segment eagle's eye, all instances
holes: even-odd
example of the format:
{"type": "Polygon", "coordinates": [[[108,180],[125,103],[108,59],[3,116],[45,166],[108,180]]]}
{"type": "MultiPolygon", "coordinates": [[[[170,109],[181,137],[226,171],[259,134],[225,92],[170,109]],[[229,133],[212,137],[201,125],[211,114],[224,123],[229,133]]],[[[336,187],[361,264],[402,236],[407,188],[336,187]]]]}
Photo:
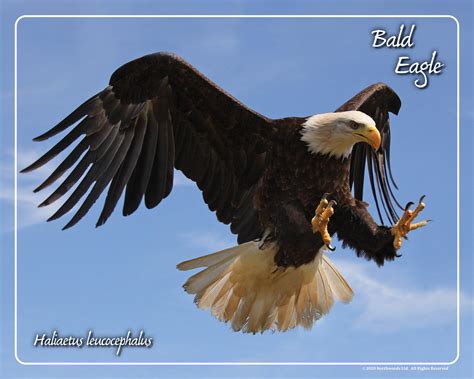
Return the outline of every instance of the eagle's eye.
{"type": "Polygon", "coordinates": [[[351,121],[350,120],[349,125],[351,128],[351,129],[355,130],[359,128],[360,124],[355,121],[351,121]]]}

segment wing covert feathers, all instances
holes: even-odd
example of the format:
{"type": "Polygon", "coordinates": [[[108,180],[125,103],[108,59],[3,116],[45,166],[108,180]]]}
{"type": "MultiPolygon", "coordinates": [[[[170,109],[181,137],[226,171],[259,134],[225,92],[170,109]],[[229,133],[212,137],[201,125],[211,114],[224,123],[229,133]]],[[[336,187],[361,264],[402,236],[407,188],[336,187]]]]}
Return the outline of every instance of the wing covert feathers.
{"type": "Polygon", "coordinates": [[[180,263],[177,267],[181,270],[189,270],[201,267],[205,269],[190,277],[183,286],[188,293],[195,295],[195,303],[199,308],[209,309],[218,320],[231,323],[232,330],[254,333],[270,330],[286,331],[300,325],[307,329],[311,328],[314,322],[329,312],[336,298],[345,303],[352,299],[353,291],[329,259],[321,251],[313,262],[297,267],[277,268],[274,263],[274,258],[277,248],[274,243],[266,243],[262,250],[258,242],[251,241],[219,252],[180,263]]]}

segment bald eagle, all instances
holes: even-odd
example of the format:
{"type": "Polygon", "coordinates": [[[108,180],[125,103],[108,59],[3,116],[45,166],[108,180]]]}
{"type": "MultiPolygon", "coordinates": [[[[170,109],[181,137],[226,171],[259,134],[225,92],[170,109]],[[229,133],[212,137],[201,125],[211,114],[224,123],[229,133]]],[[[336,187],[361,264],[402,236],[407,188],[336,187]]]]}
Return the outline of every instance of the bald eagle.
{"type": "Polygon", "coordinates": [[[108,186],[107,195],[96,226],[106,223],[124,192],[123,216],[128,216],[138,208],[143,199],[147,208],[154,208],[169,195],[173,187],[174,168],[180,170],[198,186],[209,209],[238,236],[238,246],[181,263],[177,267],[182,270],[203,268],[183,285],[187,292],[195,295],[195,303],[201,308],[209,308],[217,319],[230,323],[234,331],[262,332],[268,329],[285,331],[299,325],[308,328],[331,309],[335,299],[349,303],[354,292],[324,253],[333,249],[331,239],[334,234],[355,252],[380,266],[398,256],[402,239],[410,231],[425,225],[428,221],[412,222],[425,205],[421,198],[415,210],[401,207],[393,195],[392,186],[396,187],[390,168],[390,136],[389,113],[397,114],[402,103],[396,93],[384,83],[378,83],[367,87],[332,113],[317,114],[309,117],[270,119],[250,109],[220,88],[180,57],[169,53],[156,53],[139,58],[123,65],[113,73],[108,86],[85,102],[50,130],[34,139],[40,142],[69,129],[69,133],[22,173],[39,168],[70,146],[75,146],[47,179],[33,191],[39,191],[54,183],[69,170],[68,175],[57,188],[40,206],[52,204],[76,187],[58,210],[48,220],[55,220],[69,212],[88,193],[64,229],[74,226],[89,210],[108,186]],[[363,199],[364,178],[366,167],[381,226],[373,220],[363,199]],[[381,207],[392,226],[384,226],[381,207]],[[396,207],[405,210],[398,218],[396,207]]]}

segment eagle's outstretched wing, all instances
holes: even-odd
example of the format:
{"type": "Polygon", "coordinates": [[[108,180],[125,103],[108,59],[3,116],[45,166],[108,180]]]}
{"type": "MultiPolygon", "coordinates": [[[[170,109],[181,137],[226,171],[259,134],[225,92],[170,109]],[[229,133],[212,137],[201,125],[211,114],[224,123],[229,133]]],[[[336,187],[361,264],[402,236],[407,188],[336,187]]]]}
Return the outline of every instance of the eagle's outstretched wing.
{"type": "Polygon", "coordinates": [[[111,77],[109,86],[85,102],[53,128],[35,139],[41,141],[56,135],[77,123],[66,136],[34,163],[21,171],[26,172],[42,166],[74,143],[74,148],[59,166],[35,191],[41,190],[55,182],[69,169],[75,166],[63,182],[41,205],[51,204],[64,195],[78,182],[78,186],[49,220],[57,219],[71,210],[92,187],[89,193],[65,228],[73,226],[86,214],[106,187],[110,184],[103,208],[97,224],[102,225],[112,213],[121,195],[125,189],[123,215],[130,215],[138,208],[143,197],[148,208],[153,208],[169,195],[173,186],[173,171],[175,167],[196,183],[203,193],[204,200],[220,221],[231,225],[231,230],[238,235],[240,243],[259,237],[261,232],[252,200],[254,189],[263,171],[266,153],[266,144],[273,129],[271,120],[249,109],[217,86],[186,62],[173,54],[157,53],[134,60],[120,67],[111,77]]]}
{"type": "Polygon", "coordinates": [[[390,156],[390,131],[389,112],[398,114],[401,104],[400,98],[390,87],[383,83],[378,83],[367,87],[337,109],[339,111],[360,110],[373,118],[382,137],[381,148],[376,152],[368,145],[364,143],[359,143],[354,146],[351,158],[350,183],[354,190],[354,195],[359,201],[363,199],[364,176],[366,164],[367,164],[371,188],[378,214],[383,224],[383,219],[379,204],[378,193],[383,208],[391,224],[395,224],[398,218],[395,206],[403,209],[395,197],[391,186],[397,187],[391,171],[390,156]]]}

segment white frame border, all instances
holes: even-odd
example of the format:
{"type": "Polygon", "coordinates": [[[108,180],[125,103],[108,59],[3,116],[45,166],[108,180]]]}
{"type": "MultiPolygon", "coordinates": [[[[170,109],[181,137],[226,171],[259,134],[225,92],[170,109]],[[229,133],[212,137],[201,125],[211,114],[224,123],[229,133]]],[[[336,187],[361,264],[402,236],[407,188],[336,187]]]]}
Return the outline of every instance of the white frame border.
{"type": "Polygon", "coordinates": [[[386,365],[395,366],[414,366],[429,365],[448,366],[453,365],[460,359],[460,227],[460,96],[460,25],[458,19],[451,15],[319,15],[204,15],[62,15],[36,15],[23,15],[17,18],[14,25],[14,353],[16,361],[21,365],[34,366],[162,366],[374,366],[382,366],[386,365]],[[17,295],[18,291],[17,284],[17,244],[18,240],[17,186],[17,174],[18,170],[17,151],[17,127],[18,121],[17,112],[18,108],[17,89],[18,62],[17,49],[17,36],[19,21],[29,18],[449,18],[456,22],[456,56],[457,60],[456,69],[457,88],[456,93],[456,108],[457,114],[456,118],[457,130],[456,142],[457,146],[456,165],[456,202],[457,212],[456,225],[457,271],[456,288],[457,292],[456,303],[457,307],[456,318],[456,330],[457,334],[456,355],[452,361],[446,362],[236,362],[138,362],[114,362],[110,361],[102,362],[34,362],[22,361],[18,355],[18,322],[17,295]]]}

